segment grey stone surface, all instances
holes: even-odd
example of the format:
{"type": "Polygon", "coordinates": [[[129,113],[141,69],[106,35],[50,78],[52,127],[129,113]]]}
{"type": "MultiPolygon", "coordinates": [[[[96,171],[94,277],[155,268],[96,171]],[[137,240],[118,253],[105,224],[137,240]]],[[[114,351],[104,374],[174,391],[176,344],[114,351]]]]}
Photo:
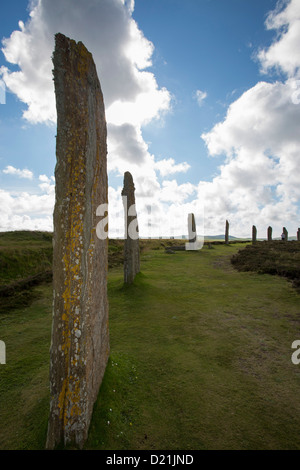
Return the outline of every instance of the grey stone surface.
{"type": "Polygon", "coordinates": [[[286,228],[287,227],[283,227],[284,241],[288,241],[288,232],[286,228]]]}
{"type": "Polygon", "coordinates": [[[124,283],[129,284],[133,282],[136,276],[140,271],[140,259],[139,236],[138,222],[135,201],[135,189],[132,176],[130,172],[124,172],[124,184],[122,192],[122,196],[124,211],[125,226],[124,255],[124,283]]]}
{"type": "Polygon", "coordinates": [[[298,228],[297,233],[297,241],[300,241],[300,228],[298,228]]]}
{"type": "Polygon", "coordinates": [[[53,310],[52,333],[50,356],[50,410],[46,448],[53,449],[59,443],[74,444],[82,448],[87,437],[93,408],[105,370],[109,354],[108,302],[107,297],[107,274],[108,252],[107,239],[100,240],[96,235],[96,209],[98,205],[107,203],[107,169],[106,164],[107,154],[105,113],[102,93],[95,65],[92,56],[81,42],[77,43],[58,33],[55,37],[55,49],[53,57],[57,118],[56,166],[55,170],[56,184],[56,197],[54,214],[53,265],[53,310]]]}

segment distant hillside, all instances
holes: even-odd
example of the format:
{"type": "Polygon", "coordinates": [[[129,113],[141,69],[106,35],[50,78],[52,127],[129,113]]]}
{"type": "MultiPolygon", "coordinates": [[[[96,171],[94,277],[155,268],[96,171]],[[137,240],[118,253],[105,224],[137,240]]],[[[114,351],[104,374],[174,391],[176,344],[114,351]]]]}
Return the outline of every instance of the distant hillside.
{"type": "MultiPolygon", "coordinates": [[[[173,240],[171,239],[179,240],[183,240],[188,241],[188,237],[183,235],[182,236],[166,237],[168,236],[156,237],[152,237],[153,240],[157,239],[166,240],[173,240]]],[[[221,235],[205,235],[204,237],[205,241],[208,240],[225,240],[225,235],[223,234],[221,235]]],[[[244,238],[235,237],[230,235],[229,235],[229,240],[247,240],[244,238]]],[[[149,238],[145,237],[140,237],[140,239],[144,239],[146,240],[149,238]]],[[[202,235],[198,235],[198,237],[202,237],[202,235]]]]}
{"type": "MultiPolygon", "coordinates": [[[[205,240],[225,240],[225,235],[223,234],[221,235],[212,235],[214,236],[205,235],[205,240]]],[[[236,240],[240,239],[240,238],[229,235],[229,240],[236,240]]]]}

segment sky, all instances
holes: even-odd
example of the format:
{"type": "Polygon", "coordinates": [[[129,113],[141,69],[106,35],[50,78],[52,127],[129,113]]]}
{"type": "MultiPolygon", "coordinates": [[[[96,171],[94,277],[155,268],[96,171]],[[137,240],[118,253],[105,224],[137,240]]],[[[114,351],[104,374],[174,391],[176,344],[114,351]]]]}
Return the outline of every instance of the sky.
{"type": "Polygon", "coordinates": [[[123,236],[123,209],[121,197],[124,171],[132,172],[136,190],[136,205],[141,236],[179,236],[187,234],[187,215],[195,213],[197,233],[203,235],[224,234],[225,220],[229,220],[231,236],[251,237],[252,225],[256,225],[258,238],[267,236],[268,225],[273,226],[273,236],[280,236],[284,225],[292,237],[300,225],[300,187],[298,179],[300,154],[300,0],[294,0],[56,0],[12,0],[1,5],[0,27],[1,35],[0,70],[0,231],[15,230],[53,230],[52,216],[55,200],[55,161],[56,111],[51,58],[54,47],[54,34],[60,32],[77,41],[82,41],[93,55],[104,97],[108,136],[109,236],[123,236]]]}

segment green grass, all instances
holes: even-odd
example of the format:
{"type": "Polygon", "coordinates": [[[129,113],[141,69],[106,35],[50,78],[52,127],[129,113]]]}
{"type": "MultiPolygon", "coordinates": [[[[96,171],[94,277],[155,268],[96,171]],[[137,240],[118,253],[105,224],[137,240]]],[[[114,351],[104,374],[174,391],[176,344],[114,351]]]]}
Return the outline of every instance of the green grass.
{"type": "Polygon", "coordinates": [[[6,343],[6,365],[0,365],[0,449],[39,449],[44,447],[49,409],[49,377],[49,349],[51,334],[51,315],[52,293],[50,285],[35,287],[35,293],[34,300],[29,307],[9,312],[0,316],[0,339],[6,343]]]}
{"type": "Polygon", "coordinates": [[[52,234],[43,232],[17,231],[0,233],[0,314],[5,313],[14,308],[24,308],[30,304],[34,297],[35,291],[30,287],[52,279],[52,234]]]}
{"type": "Polygon", "coordinates": [[[12,232],[0,233],[0,285],[1,287],[47,270],[52,269],[52,238],[51,234],[40,232],[27,232],[12,232]]]}
{"type": "MultiPolygon", "coordinates": [[[[131,286],[123,287],[123,265],[110,268],[108,288],[110,311],[110,332],[111,354],[99,395],[95,405],[86,449],[169,449],[181,450],[202,449],[300,449],[300,412],[297,400],[300,382],[300,368],[291,363],[291,343],[299,337],[299,295],[289,282],[280,277],[250,272],[237,272],[230,263],[230,257],[245,245],[240,244],[218,245],[195,252],[178,252],[168,256],[161,244],[153,241],[152,250],[144,249],[141,258],[142,271],[131,286]]],[[[52,294],[50,284],[34,287],[38,294],[30,306],[0,316],[0,338],[7,344],[7,365],[0,365],[0,449],[42,449],[45,441],[49,403],[48,378],[52,294]]]]}
{"type": "Polygon", "coordinates": [[[264,241],[247,246],[232,257],[232,263],[239,271],[253,271],[261,273],[274,274],[286,277],[293,280],[293,286],[300,288],[300,243],[296,241],[283,242],[281,241],[274,241],[270,242],[264,241]]]}

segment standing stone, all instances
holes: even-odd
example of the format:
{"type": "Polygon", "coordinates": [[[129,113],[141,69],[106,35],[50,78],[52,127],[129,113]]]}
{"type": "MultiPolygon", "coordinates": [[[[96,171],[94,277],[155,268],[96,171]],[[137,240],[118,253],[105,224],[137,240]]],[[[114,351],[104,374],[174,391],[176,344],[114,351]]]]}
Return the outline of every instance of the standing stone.
{"type": "Polygon", "coordinates": [[[269,242],[273,241],[272,240],[272,228],[273,227],[269,226],[267,232],[267,237],[269,242]]]}
{"type": "Polygon", "coordinates": [[[189,213],[191,214],[188,214],[188,229],[189,243],[195,243],[197,239],[196,229],[196,225],[195,218],[193,213],[189,213]]]}
{"type": "Polygon", "coordinates": [[[124,281],[127,285],[134,281],[135,277],[140,271],[140,260],[139,237],[139,233],[135,201],[135,189],[132,176],[130,172],[124,172],[124,186],[122,192],[122,197],[124,209],[125,221],[124,258],[124,281]]]}
{"type": "Polygon", "coordinates": [[[284,239],[284,241],[288,241],[288,232],[286,228],[287,227],[283,227],[284,239]]]}
{"type": "Polygon", "coordinates": [[[107,203],[107,167],[106,124],[103,97],[94,62],[92,56],[81,42],[77,43],[58,33],[55,37],[55,49],[53,57],[57,118],[56,166],[55,170],[56,184],[56,199],[54,212],[53,267],[53,312],[50,371],[50,411],[46,448],[52,449],[61,442],[65,445],[72,443],[82,448],[87,436],[93,408],[105,370],[109,354],[108,308],[107,293],[107,273],[108,253],[107,238],[100,240],[96,235],[96,209],[98,205],[107,203]]]}
{"type": "Polygon", "coordinates": [[[226,220],[225,231],[225,244],[229,244],[229,224],[228,220],[226,220]]]}
{"type": "Polygon", "coordinates": [[[255,244],[257,239],[257,230],[256,226],[253,225],[252,228],[252,243],[255,244]]]}
{"type": "Polygon", "coordinates": [[[300,228],[298,228],[297,233],[297,241],[300,241],[300,228]]]}

